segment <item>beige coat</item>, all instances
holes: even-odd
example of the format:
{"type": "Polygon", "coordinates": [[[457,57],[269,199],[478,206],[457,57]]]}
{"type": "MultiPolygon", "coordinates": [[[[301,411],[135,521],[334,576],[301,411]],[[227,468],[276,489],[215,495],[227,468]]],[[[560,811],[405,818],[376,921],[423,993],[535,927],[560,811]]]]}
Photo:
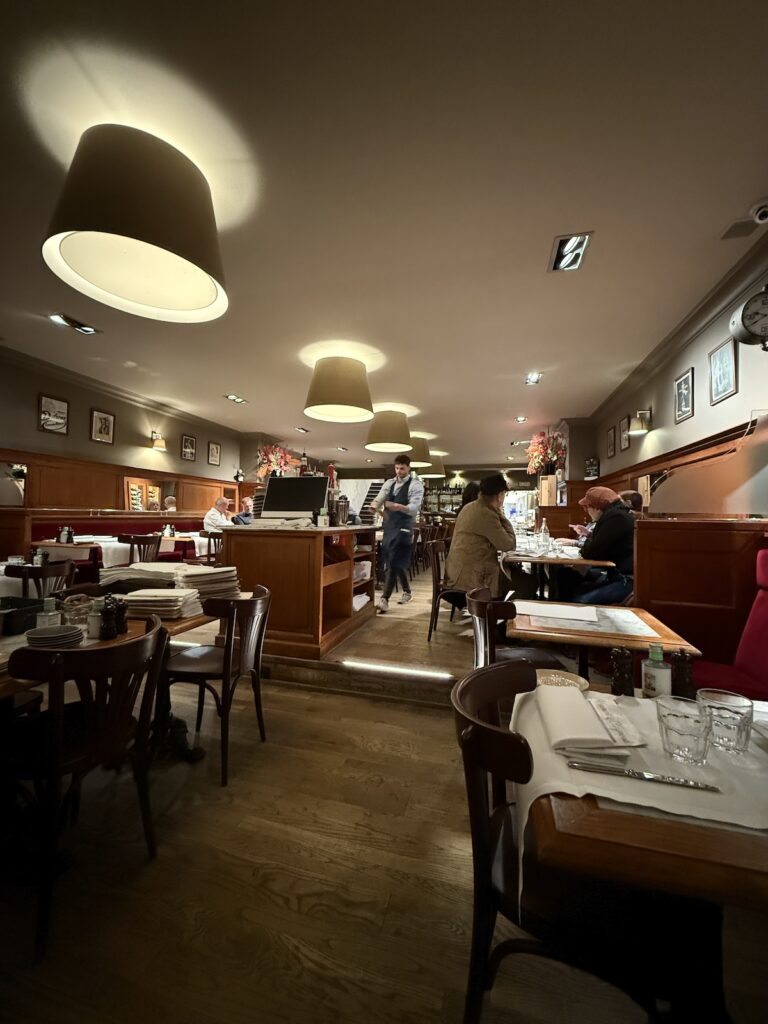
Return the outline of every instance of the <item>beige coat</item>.
{"type": "Polygon", "coordinates": [[[457,518],[446,563],[446,584],[468,591],[478,587],[488,587],[494,597],[500,595],[500,585],[497,552],[514,550],[516,546],[514,530],[502,512],[490,507],[481,496],[476,500],[466,505],[457,518]]]}

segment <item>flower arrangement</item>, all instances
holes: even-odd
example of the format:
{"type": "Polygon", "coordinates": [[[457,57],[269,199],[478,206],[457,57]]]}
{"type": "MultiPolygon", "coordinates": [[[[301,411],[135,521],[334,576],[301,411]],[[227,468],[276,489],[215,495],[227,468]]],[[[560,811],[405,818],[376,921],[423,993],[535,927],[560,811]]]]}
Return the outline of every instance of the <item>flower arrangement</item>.
{"type": "Polygon", "coordinates": [[[549,435],[543,431],[532,437],[526,452],[528,459],[527,473],[532,475],[542,472],[547,466],[554,465],[555,469],[564,469],[567,451],[567,447],[563,436],[559,431],[549,435]]]}
{"type": "Polygon", "coordinates": [[[264,479],[274,471],[282,473],[300,465],[300,460],[293,457],[287,449],[279,445],[268,444],[258,448],[258,463],[257,476],[264,479]]]}

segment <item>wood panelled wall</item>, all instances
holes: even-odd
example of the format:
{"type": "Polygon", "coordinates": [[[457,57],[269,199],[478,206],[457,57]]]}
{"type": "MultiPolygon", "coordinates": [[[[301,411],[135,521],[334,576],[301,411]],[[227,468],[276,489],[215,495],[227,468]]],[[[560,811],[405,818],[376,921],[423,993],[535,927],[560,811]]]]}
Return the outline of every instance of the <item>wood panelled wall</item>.
{"type": "Polygon", "coordinates": [[[237,485],[231,481],[216,481],[204,478],[161,472],[154,473],[134,467],[0,448],[0,462],[23,463],[28,466],[25,499],[25,506],[33,508],[86,509],[124,509],[123,481],[125,476],[138,476],[155,481],[176,480],[177,508],[185,513],[204,512],[227,490],[228,494],[237,493],[237,485]]]}

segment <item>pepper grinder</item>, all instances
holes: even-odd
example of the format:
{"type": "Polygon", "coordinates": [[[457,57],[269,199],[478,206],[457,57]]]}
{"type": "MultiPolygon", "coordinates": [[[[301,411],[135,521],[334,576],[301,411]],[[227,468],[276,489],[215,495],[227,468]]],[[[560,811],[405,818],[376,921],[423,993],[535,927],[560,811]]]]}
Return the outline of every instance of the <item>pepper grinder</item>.
{"type": "Polygon", "coordinates": [[[128,633],[127,612],[127,603],[122,600],[117,600],[115,603],[116,623],[117,635],[123,635],[128,633]]]}
{"type": "Polygon", "coordinates": [[[633,679],[634,669],[632,652],[625,648],[615,648],[611,649],[612,675],[611,693],[616,696],[634,696],[634,683],[633,679]]]}
{"type": "Polygon", "coordinates": [[[116,616],[116,603],[113,595],[107,595],[102,612],[101,620],[100,639],[102,641],[115,639],[118,634],[116,616]]]}
{"type": "Polygon", "coordinates": [[[692,676],[692,660],[690,655],[681,648],[669,656],[672,668],[671,679],[672,694],[679,697],[695,699],[696,694],[692,676]]]}

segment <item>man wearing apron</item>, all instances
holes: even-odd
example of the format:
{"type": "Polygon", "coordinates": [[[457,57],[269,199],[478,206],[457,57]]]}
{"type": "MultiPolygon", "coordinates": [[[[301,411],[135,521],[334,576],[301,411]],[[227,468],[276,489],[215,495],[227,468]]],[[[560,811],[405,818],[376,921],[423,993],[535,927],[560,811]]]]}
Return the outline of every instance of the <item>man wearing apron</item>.
{"type": "Polygon", "coordinates": [[[387,613],[389,600],[396,581],[401,583],[402,595],[398,603],[405,604],[412,599],[408,575],[412,556],[413,526],[422,504],[424,492],[423,483],[410,472],[410,458],[406,455],[398,455],[395,460],[395,476],[386,482],[370,506],[377,511],[383,506],[383,542],[382,546],[387,572],[383,593],[379,601],[379,613],[387,613]]]}

